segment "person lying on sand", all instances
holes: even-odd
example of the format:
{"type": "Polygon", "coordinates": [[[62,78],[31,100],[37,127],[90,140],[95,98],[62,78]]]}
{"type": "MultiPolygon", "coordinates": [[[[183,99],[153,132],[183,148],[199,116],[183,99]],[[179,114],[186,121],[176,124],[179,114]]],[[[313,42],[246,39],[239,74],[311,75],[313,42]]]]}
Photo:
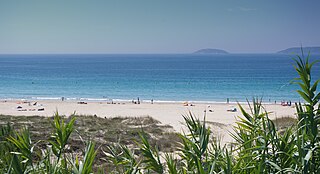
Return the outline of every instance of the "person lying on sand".
{"type": "Polygon", "coordinates": [[[231,112],[237,112],[237,109],[235,108],[231,108],[233,109],[229,109],[226,111],[231,112]]]}

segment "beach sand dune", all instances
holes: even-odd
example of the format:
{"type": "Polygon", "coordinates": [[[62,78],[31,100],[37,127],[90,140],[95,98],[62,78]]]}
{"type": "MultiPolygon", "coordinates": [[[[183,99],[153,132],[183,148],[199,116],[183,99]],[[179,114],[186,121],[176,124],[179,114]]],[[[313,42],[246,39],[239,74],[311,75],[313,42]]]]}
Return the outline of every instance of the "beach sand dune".
{"type": "MultiPolygon", "coordinates": [[[[210,104],[206,103],[198,103],[186,106],[182,103],[156,103],[152,104],[148,103],[134,104],[130,103],[108,104],[105,102],[91,102],[79,103],[75,101],[32,101],[28,102],[14,101],[2,101],[0,104],[0,114],[7,115],[12,115],[16,116],[21,115],[30,116],[34,115],[45,116],[53,116],[57,110],[59,114],[68,116],[75,112],[78,115],[96,115],[99,117],[116,117],[118,116],[129,117],[150,116],[158,120],[163,124],[166,124],[171,126],[177,131],[181,132],[184,128],[182,115],[188,115],[189,111],[202,120],[206,115],[206,120],[210,123],[208,124],[212,129],[214,134],[219,134],[223,138],[236,122],[236,117],[241,115],[238,105],[235,103],[230,104],[220,103],[214,103],[210,104]],[[236,112],[226,111],[234,109],[236,108],[236,112]],[[45,109],[39,111],[39,108],[45,109]]],[[[272,104],[263,104],[264,108],[270,113],[269,116],[272,119],[283,117],[295,117],[295,108],[292,106],[284,106],[272,104]]],[[[248,104],[242,104],[245,109],[249,110],[248,104]]]]}

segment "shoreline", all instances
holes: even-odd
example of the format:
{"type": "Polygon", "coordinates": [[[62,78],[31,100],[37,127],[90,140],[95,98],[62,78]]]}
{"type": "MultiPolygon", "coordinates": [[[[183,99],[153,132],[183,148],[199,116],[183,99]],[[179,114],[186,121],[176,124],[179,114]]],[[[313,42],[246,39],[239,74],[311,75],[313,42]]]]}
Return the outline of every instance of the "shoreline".
{"type": "MultiPolygon", "coordinates": [[[[36,101],[42,101],[63,102],[78,102],[82,101],[91,103],[98,102],[113,103],[111,102],[118,103],[132,103],[132,101],[137,101],[138,97],[133,99],[122,99],[100,98],[78,98],[72,97],[68,98],[64,97],[32,97],[30,98],[0,98],[0,102],[8,102],[31,101],[29,102],[36,101]]],[[[179,104],[187,102],[191,103],[200,104],[245,104],[249,103],[245,100],[238,101],[231,98],[226,98],[226,100],[225,101],[213,100],[168,100],[146,99],[140,99],[141,104],[142,103],[153,103],[162,104],[160,103],[167,104],[179,104]],[[229,99],[229,102],[226,101],[229,99]]],[[[299,101],[293,100],[284,100],[280,101],[276,100],[271,101],[269,100],[263,100],[263,97],[262,99],[262,104],[272,105],[273,104],[279,104],[282,102],[287,102],[291,101],[291,103],[300,102],[300,99],[299,101]]],[[[253,100],[251,99],[249,100],[250,104],[253,100]]],[[[262,98],[258,98],[259,100],[262,98]]]]}

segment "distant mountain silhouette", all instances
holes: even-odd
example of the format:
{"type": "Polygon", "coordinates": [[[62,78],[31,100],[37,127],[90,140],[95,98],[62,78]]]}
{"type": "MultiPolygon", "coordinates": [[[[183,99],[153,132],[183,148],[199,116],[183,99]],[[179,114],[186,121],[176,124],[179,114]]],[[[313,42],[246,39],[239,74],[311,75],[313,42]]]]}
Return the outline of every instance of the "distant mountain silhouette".
{"type": "Polygon", "coordinates": [[[207,48],[209,49],[202,49],[195,52],[193,53],[196,54],[228,54],[228,52],[224,50],[218,49],[213,49],[207,48]]]}
{"type": "MultiPolygon", "coordinates": [[[[301,47],[291,47],[293,48],[284,49],[286,50],[279,51],[276,53],[285,54],[300,54],[301,52],[301,47]]],[[[304,54],[308,54],[310,51],[310,54],[320,54],[320,47],[303,47],[303,50],[304,54]]]]}

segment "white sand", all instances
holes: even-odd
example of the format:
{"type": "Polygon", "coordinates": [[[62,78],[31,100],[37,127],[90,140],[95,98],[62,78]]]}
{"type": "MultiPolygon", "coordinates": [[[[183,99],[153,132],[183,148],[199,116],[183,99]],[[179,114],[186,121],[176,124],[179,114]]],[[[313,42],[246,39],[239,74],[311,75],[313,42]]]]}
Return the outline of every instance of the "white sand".
{"type": "MultiPolygon", "coordinates": [[[[31,105],[36,101],[30,101],[31,106],[27,103],[19,103],[19,101],[0,101],[0,114],[7,115],[23,115],[30,116],[34,115],[47,116],[52,116],[57,111],[62,115],[66,115],[68,116],[74,112],[80,115],[93,115],[95,114],[99,117],[107,117],[126,116],[130,117],[143,116],[150,116],[165,124],[171,125],[177,131],[181,131],[183,127],[182,125],[183,119],[182,115],[186,115],[190,111],[202,120],[206,112],[206,121],[215,122],[227,125],[219,131],[217,127],[213,131],[224,136],[235,122],[237,116],[241,116],[241,113],[236,103],[230,104],[215,103],[213,104],[195,104],[195,106],[185,106],[181,103],[156,103],[152,104],[148,103],[134,104],[130,103],[120,104],[108,104],[105,102],[89,102],[86,104],[79,104],[75,101],[37,101],[37,106],[31,105]],[[237,107],[237,112],[228,112],[227,110],[233,107],[237,107]],[[16,107],[21,105],[22,109],[27,109],[27,111],[18,111],[16,107]],[[38,108],[44,108],[44,111],[37,111],[38,108]],[[28,111],[33,109],[37,109],[34,111],[28,111]],[[213,112],[209,112],[209,110],[213,110],[213,112]]],[[[292,105],[291,107],[272,104],[264,104],[264,106],[268,112],[273,112],[268,115],[271,119],[290,116],[290,117],[294,117],[295,109],[292,105]]],[[[247,104],[243,104],[244,108],[248,110],[247,104]]]]}

